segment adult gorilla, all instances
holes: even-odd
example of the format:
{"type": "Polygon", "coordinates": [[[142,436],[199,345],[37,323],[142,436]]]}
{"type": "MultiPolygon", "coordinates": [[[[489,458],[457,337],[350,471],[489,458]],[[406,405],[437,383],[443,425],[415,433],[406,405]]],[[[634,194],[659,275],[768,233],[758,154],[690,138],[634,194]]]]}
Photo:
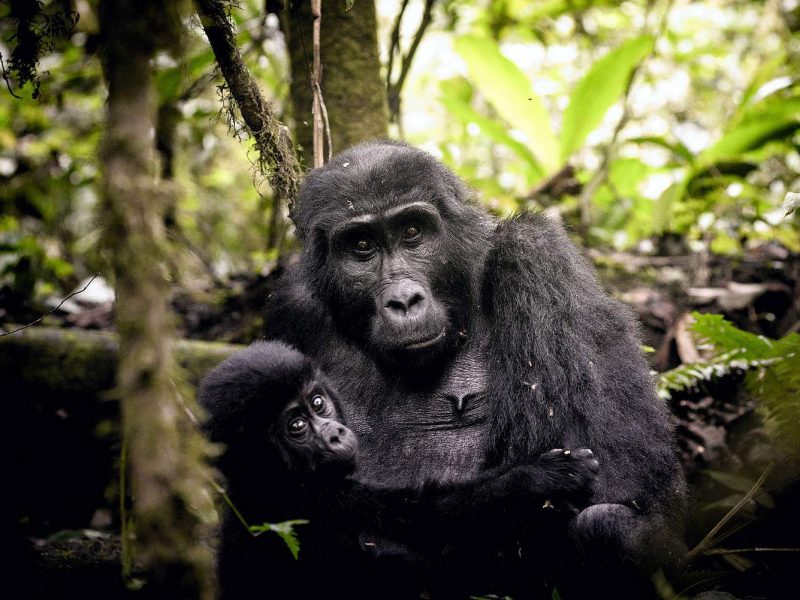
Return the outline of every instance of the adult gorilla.
{"type": "MultiPolygon", "coordinates": [[[[684,491],[665,405],[657,399],[631,314],[601,290],[592,271],[559,227],[540,214],[524,214],[499,223],[470,202],[461,180],[428,154],[398,142],[371,142],[349,149],[307,176],[292,215],[305,248],[302,257],[267,303],[266,337],[285,340],[316,359],[345,400],[345,415],[363,450],[356,477],[398,487],[468,479],[492,467],[521,464],[555,448],[592,448],[600,463],[593,505],[577,514],[568,534],[586,567],[608,570],[632,563],[650,568],[670,558],[661,554],[680,520],[684,491]]],[[[372,539],[364,532],[364,549],[380,554],[399,547],[392,541],[372,539]]],[[[621,598],[618,580],[611,587],[621,598]]]]}

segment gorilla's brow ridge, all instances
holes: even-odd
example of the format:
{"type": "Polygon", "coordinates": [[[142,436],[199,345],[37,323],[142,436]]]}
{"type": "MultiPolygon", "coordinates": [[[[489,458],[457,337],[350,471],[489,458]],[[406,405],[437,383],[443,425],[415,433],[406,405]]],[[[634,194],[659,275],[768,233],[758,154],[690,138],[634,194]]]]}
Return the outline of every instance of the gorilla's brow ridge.
{"type": "Polygon", "coordinates": [[[433,204],[423,201],[414,201],[395,207],[390,208],[376,213],[367,213],[355,216],[349,219],[343,223],[333,228],[331,232],[331,237],[336,237],[356,227],[366,225],[370,225],[380,220],[389,221],[396,219],[406,213],[413,212],[423,212],[438,221],[440,218],[439,212],[433,204]]]}

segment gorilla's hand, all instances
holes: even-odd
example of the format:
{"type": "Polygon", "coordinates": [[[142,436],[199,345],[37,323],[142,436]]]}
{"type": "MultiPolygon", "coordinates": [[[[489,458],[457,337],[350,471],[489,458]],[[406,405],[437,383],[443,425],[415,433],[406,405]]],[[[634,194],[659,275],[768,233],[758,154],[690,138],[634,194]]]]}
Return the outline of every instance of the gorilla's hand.
{"type": "Polygon", "coordinates": [[[554,449],[539,456],[532,464],[520,466],[513,469],[510,474],[515,479],[515,483],[522,494],[542,500],[542,507],[575,510],[589,505],[594,491],[594,485],[600,466],[592,450],[586,448],[572,449],[554,449]]]}

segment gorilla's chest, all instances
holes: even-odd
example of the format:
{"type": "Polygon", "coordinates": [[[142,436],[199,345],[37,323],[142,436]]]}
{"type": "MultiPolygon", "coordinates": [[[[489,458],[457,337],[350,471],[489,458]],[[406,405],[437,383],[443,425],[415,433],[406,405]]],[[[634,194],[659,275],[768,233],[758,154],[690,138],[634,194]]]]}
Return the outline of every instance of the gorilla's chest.
{"type": "Polygon", "coordinates": [[[351,392],[344,395],[348,408],[348,422],[358,436],[361,449],[359,477],[400,485],[416,483],[426,480],[455,480],[467,478],[481,470],[484,461],[490,412],[486,391],[486,360],[482,349],[463,350],[444,371],[439,379],[427,389],[418,390],[402,381],[365,388],[355,381],[351,392]]]}

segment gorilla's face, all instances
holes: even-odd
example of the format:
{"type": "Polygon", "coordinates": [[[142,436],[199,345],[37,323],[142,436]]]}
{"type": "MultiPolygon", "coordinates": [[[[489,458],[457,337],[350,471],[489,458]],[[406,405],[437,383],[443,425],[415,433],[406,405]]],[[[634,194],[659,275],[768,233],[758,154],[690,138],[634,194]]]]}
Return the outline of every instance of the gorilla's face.
{"type": "Polygon", "coordinates": [[[312,171],[304,183],[293,216],[307,247],[302,260],[306,280],[332,315],[340,331],[369,354],[394,367],[429,367],[448,354],[467,333],[477,305],[477,290],[492,224],[467,202],[462,182],[439,162],[423,152],[401,144],[378,142],[358,146],[333,159],[327,166],[312,171]]]}
{"type": "Polygon", "coordinates": [[[317,376],[314,380],[305,382],[303,388],[284,408],[274,424],[275,429],[269,438],[278,444],[280,453],[288,470],[303,473],[315,472],[336,475],[345,474],[354,470],[358,459],[358,443],[355,434],[345,425],[340,412],[335,394],[317,376]]]}
{"type": "Polygon", "coordinates": [[[447,263],[443,253],[442,220],[438,211],[432,204],[419,201],[392,207],[378,213],[358,215],[337,225],[329,234],[329,268],[333,268],[338,297],[354,314],[339,314],[344,318],[360,323],[362,340],[373,350],[384,356],[405,362],[423,363],[430,357],[440,353],[457,334],[446,304],[447,295],[446,274],[441,272],[447,263]]]}

